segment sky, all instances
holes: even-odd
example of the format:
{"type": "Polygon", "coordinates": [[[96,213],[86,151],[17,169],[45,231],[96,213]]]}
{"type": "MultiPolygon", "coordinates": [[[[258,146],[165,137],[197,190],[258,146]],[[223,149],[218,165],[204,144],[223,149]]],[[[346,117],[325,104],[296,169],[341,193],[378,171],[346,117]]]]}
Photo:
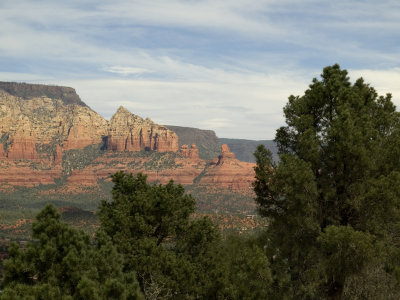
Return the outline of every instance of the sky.
{"type": "Polygon", "coordinates": [[[284,125],[283,107],[290,95],[302,95],[314,77],[318,78],[324,67],[338,62],[343,69],[347,69],[352,83],[361,76],[382,95],[391,92],[395,105],[400,106],[400,1],[366,1],[338,0],[334,1],[246,0],[112,0],[68,0],[0,0],[0,80],[67,86],[74,87],[83,101],[108,120],[121,105],[143,118],[149,117],[158,124],[184,126],[215,130],[218,137],[260,140],[273,139],[277,128],[284,125]]]}

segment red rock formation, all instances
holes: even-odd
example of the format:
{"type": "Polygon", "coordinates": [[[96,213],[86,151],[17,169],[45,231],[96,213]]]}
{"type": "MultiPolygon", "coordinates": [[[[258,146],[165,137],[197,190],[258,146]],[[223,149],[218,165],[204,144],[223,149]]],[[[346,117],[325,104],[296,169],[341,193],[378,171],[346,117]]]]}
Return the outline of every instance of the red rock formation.
{"type": "Polygon", "coordinates": [[[255,163],[242,162],[236,159],[234,153],[230,152],[228,145],[224,144],[221,148],[221,155],[213,160],[200,180],[200,185],[213,186],[220,188],[227,189],[237,192],[247,194],[252,193],[252,184],[255,175],[254,170],[255,163]]]}
{"type": "Polygon", "coordinates": [[[13,85],[12,94],[0,89],[0,185],[21,185],[30,186],[40,184],[53,184],[55,178],[59,178],[63,172],[62,167],[63,154],[66,150],[77,149],[102,142],[103,138],[107,137],[107,149],[127,153],[117,153],[107,152],[92,163],[80,170],[74,169],[68,179],[68,185],[83,185],[88,186],[97,185],[98,180],[108,178],[110,174],[122,170],[135,173],[142,172],[148,175],[149,181],[165,183],[172,179],[181,184],[190,185],[198,182],[202,185],[229,189],[242,192],[248,192],[254,179],[254,164],[237,161],[227,145],[221,146],[221,155],[206,166],[206,161],[199,159],[199,152],[195,144],[182,146],[178,157],[170,154],[166,156],[136,156],[128,151],[152,150],[163,152],[178,152],[178,137],[174,132],[156,124],[149,119],[143,119],[120,107],[109,122],[86,106],[80,103],[71,90],[67,89],[45,90],[46,93],[42,96],[43,87],[34,87],[35,97],[31,98],[21,92],[29,91],[13,85]],[[60,99],[47,98],[55,91],[60,99]],[[7,152],[2,146],[7,143],[7,152]]]}
{"type": "Polygon", "coordinates": [[[107,135],[107,121],[95,112],[86,107],[76,106],[74,109],[73,115],[71,117],[71,121],[66,124],[62,131],[67,131],[67,137],[63,144],[63,150],[79,149],[85,147],[89,145],[98,144],[102,143],[103,137],[107,135]]]}
{"type": "Polygon", "coordinates": [[[53,156],[53,160],[55,164],[60,164],[62,161],[62,152],[61,147],[57,145],[56,148],[56,150],[53,156]]]}
{"type": "Polygon", "coordinates": [[[96,159],[94,163],[81,170],[74,170],[68,180],[69,186],[78,185],[96,185],[99,179],[105,179],[110,177],[110,175],[122,170],[136,174],[139,172],[146,174],[149,182],[154,182],[156,181],[164,184],[169,182],[172,178],[177,183],[185,185],[191,185],[194,181],[203,171],[206,165],[205,161],[196,159],[180,158],[175,158],[175,167],[168,169],[158,169],[160,170],[148,169],[145,166],[150,158],[148,157],[136,157],[134,160],[137,166],[133,169],[129,166],[133,159],[129,155],[113,158],[113,153],[108,153],[103,156],[96,159]],[[111,167],[109,165],[110,161],[116,161],[111,167]]]}
{"type": "Polygon", "coordinates": [[[165,152],[169,151],[174,152],[178,151],[178,138],[176,134],[165,127],[157,125],[149,119],[144,120],[138,116],[131,113],[121,106],[110,120],[109,125],[107,143],[107,149],[114,151],[130,151],[153,150],[161,152],[165,152]]]}
{"type": "Polygon", "coordinates": [[[5,153],[3,144],[0,143],[0,159],[5,158],[6,158],[6,151],[5,153]]]}
{"type": "Polygon", "coordinates": [[[55,184],[54,179],[59,178],[62,172],[61,168],[45,169],[47,170],[32,169],[30,166],[30,162],[22,163],[18,162],[16,163],[9,161],[6,166],[4,163],[0,165],[1,172],[0,173],[0,184],[7,184],[13,186],[25,186],[27,187],[36,186],[40,184],[55,184]]]}
{"type": "Polygon", "coordinates": [[[180,155],[185,158],[189,157],[189,150],[188,145],[182,145],[180,151],[180,155]]]}
{"type": "Polygon", "coordinates": [[[223,144],[221,147],[221,155],[219,156],[219,160],[221,161],[226,158],[228,158],[235,159],[235,155],[234,153],[230,151],[230,149],[227,144],[223,144]]]}
{"type": "Polygon", "coordinates": [[[39,156],[36,150],[35,140],[31,138],[23,137],[14,137],[12,140],[7,152],[7,158],[10,159],[24,159],[29,160],[36,161],[40,160],[39,156]]]}
{"type": "Polygon", "coordinates": [[[189,151],[189,157],[193,159],[199,159],[199,151],[196,145],[192,143],[191,148],[189,151]]]}
{"type": "Polygon", "coordinates": [[[182,145],[180,151],[180,155],[185,158],[198,159],[199,159],[199,152],[196,145],[194,144],[192,144],[190,150],[188,146],[189,145],[182,145]]]}

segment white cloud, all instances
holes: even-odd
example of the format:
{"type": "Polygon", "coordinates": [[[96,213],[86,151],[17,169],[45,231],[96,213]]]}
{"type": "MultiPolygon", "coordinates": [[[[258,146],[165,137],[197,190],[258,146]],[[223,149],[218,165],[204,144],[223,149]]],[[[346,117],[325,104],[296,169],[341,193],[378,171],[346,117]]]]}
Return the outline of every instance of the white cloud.
{"type": "Polygon", "coordinates": [[[152,72],[148,70],[143,68],[128,67],[118,66],[110,66],[112,67],[107,67],[103,69],[106,71],[112,73],[114,73],[127,76],[128,75],[135,75],[152,72]]]}
{"type": "Polygon", "coordinates": [[[215,129],[220,137],[264,139],[273,138],[277,127],[283,124],[282,109],[290,94],[303,94],[312,78],[318,76],[324,66],[339,62],[343,68],[349,68],[341,62],[351,63],[351,75],[362,76],[381,93],[392,92],[396,103],[400,97],[399,82],[398,29],[400,25],[400,11],[398,1],[336,1],[332,2],[283,0],[237,0],[233,1],[213,0],[186,1],[182,0],[159,0],[75,1],[26,1],[4,0],[0,5],[0,60],[3,64],[0,80],[58,84],[73,86],[87,104],[108,119],[121,104],[142,117],[149,117],[159,123],[215,129]],[[13,62],[19,63],[18,71],[13,62]],[[376,34],[370,38],[370,30],[376,34]]]}

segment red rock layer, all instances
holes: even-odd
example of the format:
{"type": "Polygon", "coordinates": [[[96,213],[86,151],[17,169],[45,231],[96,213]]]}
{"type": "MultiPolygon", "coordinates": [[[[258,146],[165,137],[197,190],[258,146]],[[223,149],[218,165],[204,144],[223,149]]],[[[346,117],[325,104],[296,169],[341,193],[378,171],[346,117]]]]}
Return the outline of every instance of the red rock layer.
{"type": "Polygon", "coordinates": [[[243,162],[236,159],[234,153],[230,152],[229,148],[225,143],[221,148],[221,154],[218,158],[213,160],[200,180],[200,185],[209,185],[238,192],[245,194],[252,193],[252,184],[255,176],[254,169],[255,164],[253,163],[243,162]]]}
{"type": "Polygon", "coordinates": [[[147,175],[149,182],[159,182],[164,184],[169,182],[172,178],[177,183],[184,185],[191,185],[204,169],[206,163],[201,160],[195,160],[183,158],[181,159],[175,159],[176,166],[169,169],[149,170],[142,166],[148,161],[148,158],[135,158],[135,162],[142,165],[133,169],[133,168],[128,165],[132,162],[132,158],[126,157],[119,157],[116,163],[109,167],[109,163],[113,161],[112,152],[95,160],[95,163],[81,170],[74,170],[71,175],[67,180],[70,186],[77,185],[96,185],[98,180],[108,178],[113,174],[121,170],[135,174],[141,172],[147,175]]]}
{"type": "Polygon", "coordinates": [[[13,186],[25,186],[27,187],[36,186],[40,184],[46,185],[49,184],[55,184],[54,180],[61,176],[61,168],[56,168],[48,170],[36,170],[31,168],[27,166],[21,166],[14,165],[6,167],[1,166],[0,179],[0,184],[7,184],[13,186]]]}
{"type": "Polygon", "coordinates": [[[6,158],[6,151],[5,153],[3,144],[0,143],[0,160],[2,158],[6,158]]]}
{"type": "Polygon", "coordinates": [[[199,159],[199,152],[196,145],[194,144],[192,144],[190,150],[188,146],[189,145],[182,145],[180,151],[180,155],[185,158],[198,159],[199,159]]]}
{"type": "Polygon", "coordinates": [[[23,137],[15,137],[14,139],[13,137],[11,144],[8,149],[7,154],[7,158],[10,159],[23,159],[35,161],[41,160],[36,150],[35,141],[34,139],[23,137]]]}
{"type": "Polygon", "coordinates": [[[102,143],[103,137],[107,135],[107,121],[95,112],[86,107],[74,106],[74,111],[70,122],[66,125],[67,127],[62,129],[64,132],[67,128],[67,137],[63,144],[63,150],[79,149],[90,145],[102,143]]]}

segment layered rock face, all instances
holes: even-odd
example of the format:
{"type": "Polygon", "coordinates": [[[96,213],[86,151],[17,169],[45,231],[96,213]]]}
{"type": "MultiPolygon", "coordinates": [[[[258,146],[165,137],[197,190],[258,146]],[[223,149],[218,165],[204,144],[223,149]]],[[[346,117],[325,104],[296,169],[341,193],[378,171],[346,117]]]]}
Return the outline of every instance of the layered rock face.
{"type": "Polygon", "coordinates": [[[189,145],[182,145],[180,151],[180,155],[185,158],[198,159],[199,159],[199,152],[197,148],[196,144],[192,144],[190,150],[188,146],[189,145]]]}
{"type": "Polygon", "coordinates": [[[254,170],[255,164],[253,163],[243,162],[236,159],[234,153],[232,153],[227,145],[223,144],[221,147],[221,153],[218,158],[214,158],[211,162],[205,173],[200,180],[200,185],[211,186],[215,186],[246,194],[252,193],[252,184],[255,174],[254,170]]]}
{"type": "Polygon", "coordinates": [[[110,120],[109,124],[107,142],[107,149],[114,151],[130,151],[153,150],[161,152],[178,152],[178,138],[176,134],[165,127],[156,124],[149,119],[145,119],[133,114],[121,106],[110,120]]]}
{"type": "Polygon", "coordinates": [[[128,152],[116,154],[112,152],[107,152],[106,154],[96,159],[92,164],[81,170],[74,170],[68,179],[68,183],[71,187],[81,185],[91,186],[96,185],[99,179],[105,180],[109,179],[110,175],[119,171],[124,171],[136,174],[139,172],[146,174],[149,182],[159,182],[163,184],[167,183],[172,179],[177,183],[184,185],[191,185],[195,180],[203,171],[206,166],[206,162],[200,159],[196,159],[184,158],[177,155],[172,164],[168,164],[168,167],[162,165],[162,160],[168,156],[168,152],[161,155],[150,155],[139,157],[132,157],[132,154],[128,152]],[[157,157],[157,162],[151,161],[157,157]],[[131,167],[134,162],[135,168],[131,167]]]}
{"type": "MultiPolygon", "coordinates": [[[[65,170],[62,164],[64,155],[70,150],[80,150],[90,145],[101,145],[109,137],[108,145],[112,150],[125,151],[155,150],[161,152],[178,150],[178,138],[175,133],[162,126],[157,125],[148,119],[144,120],[132,114],[123,108],[119,109],[110,122],[106,120],[83,103],[73,88],[29,84],[0,82],[0,169],[1,173],[0,184],[23,185],[27,186],[54,183],[54,179],[60,177],[65,170]]],[[[82,160],[86,156],[82,151],[82,160]]],[[[70,168],[66,174],[70,174],[70,168]]]]}
{"type": "Polygon", "coordinates": [[[71,190],[76,186],[83,185],[90,186],[97,185],[99,179],[105,180],[113,173],[122,170],[133,173],[142,172],[149,176],[149,181],[166,183],[171,179],[184,185],[201,185],[247,193],[251,190],[251,184],[254,179],[254,164],[238,161],[227,145],[222,145],[221,154],[210,163],[199,158],[199,150],[196,144],[178,146],[178,135],[164,126],[157,125],[149,119],[143,119],[120,107],[109,122],[85,105],[72,88],[54,87],[0,82],[0,188],[18,185],[29,186],[55,183],[55,179],[63,177],[71,190]],[[142,150],[153,150],[146,153],[134,153],[142,150]]]}
{"type": "Polygon", "coordinates": [[[52,99],[45,96],[30,98],[24,98],[12,95],[0,89],[0,137],[2,144],[3,151],[0,155],[9,159],[24,159],[37,161],[46,158],[60,161],[60,146],[64,150],[81,148],[91,144],[102,143],[102,137],[106,135],[107,129],[107,121],[88,107],[75,103],[67,104],[61,99],[52,99]]]}

